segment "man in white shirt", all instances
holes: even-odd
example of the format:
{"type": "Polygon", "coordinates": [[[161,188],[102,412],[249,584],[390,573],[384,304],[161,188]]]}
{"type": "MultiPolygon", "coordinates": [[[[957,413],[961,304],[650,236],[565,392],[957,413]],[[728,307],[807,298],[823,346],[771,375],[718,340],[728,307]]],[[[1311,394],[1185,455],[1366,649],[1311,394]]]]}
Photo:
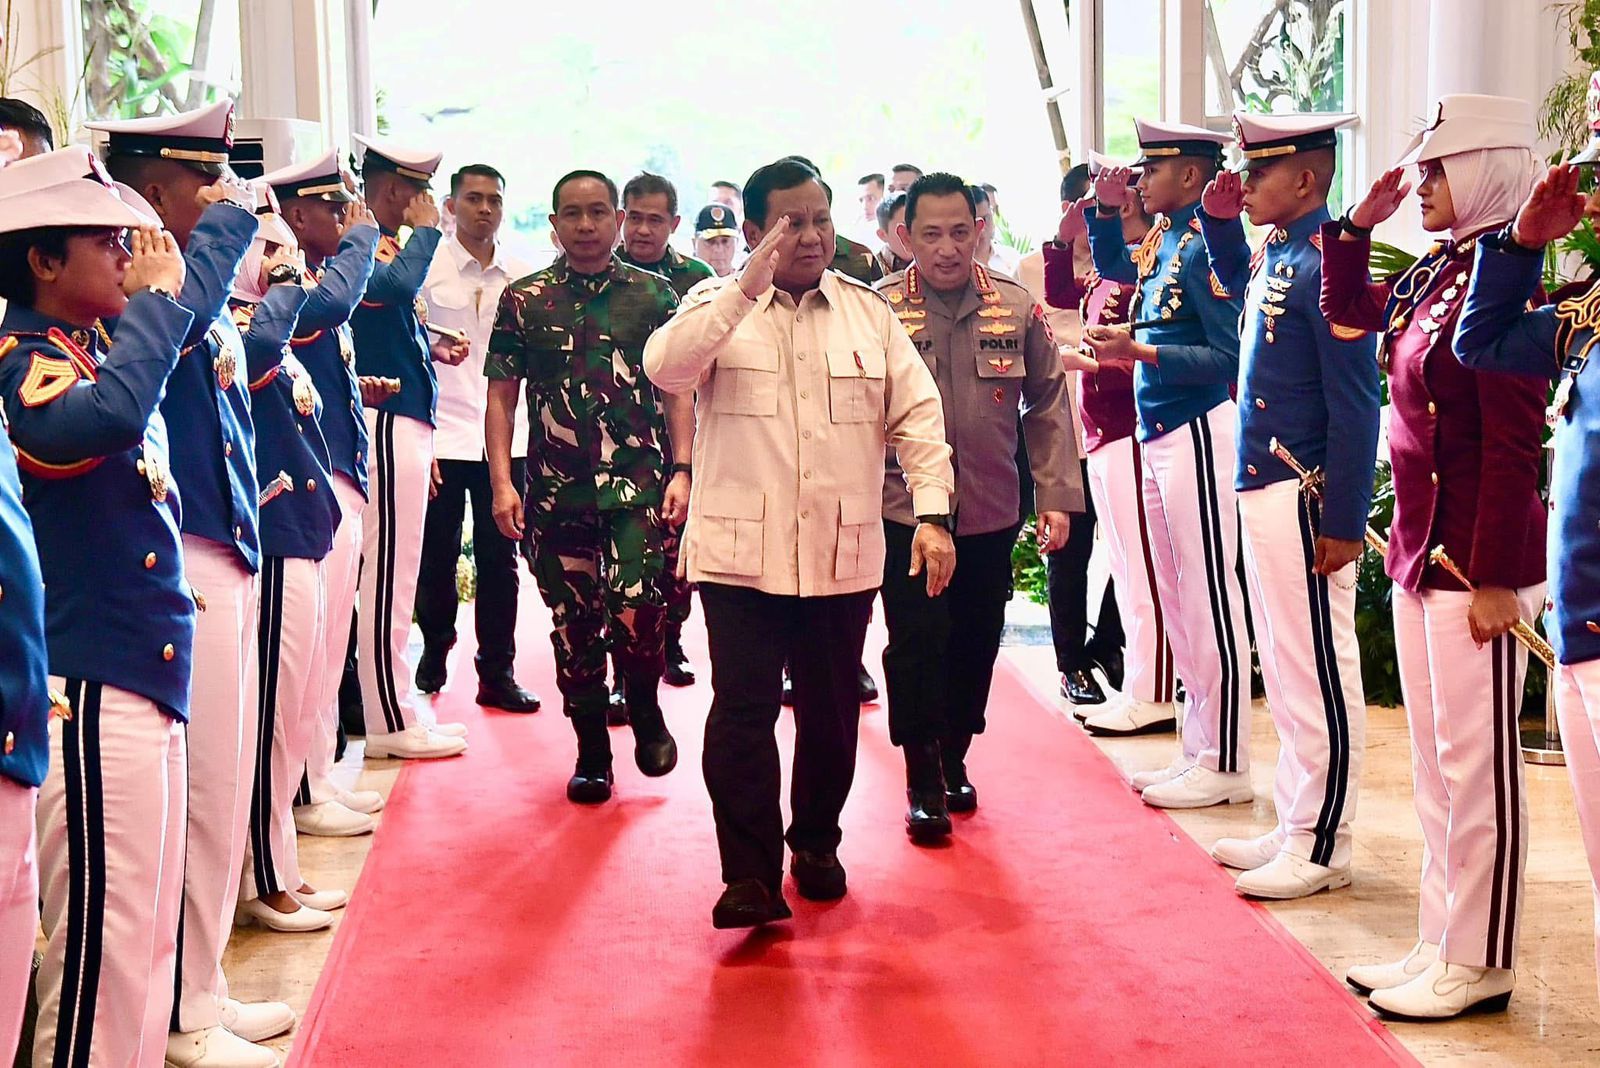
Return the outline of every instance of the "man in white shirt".
{"type": "Polygon", "coordinates": [[[979,239],[974,259],[993,271],[1015,278],[1021,256],[1016,250],[995,241],[998,221],[995,210],[995,200],[985,185],[972,185],[971,189],[976,204],[977,217],[980,223],[979,239]]]}
{"type": "MultiPolygon", "coordinates": [[[[501,292],[530,269],[496,241],[503,218],[503,176],[491,166],[473,163],[452,174],[447,210],[456,218],[456,232],[439,247],[423,286],[429,325],[459,332],[469,339],[470,355],[458,366],[437,365],[439,393],[435,437],[435,456],[414,611],[425,643],[416,671],[417,687],[424,692],[438,692],[447,682],[447,654],[456,641],[457,590],[456,575],[467,496],[473,509],[473,557],[478,578],[474,608],[478,649],[475,660],[479,681],[477,703],[511,712],[537,712],[540,698],[519,685],[512,674],[518,590],[515,542],[501,534],[493,519],[484,430],[487,389],[483,366],[501,292]]],[[[527,420],[518,417],[513,444],[513,478],[520,486],[527,447],[527,420]]]]}

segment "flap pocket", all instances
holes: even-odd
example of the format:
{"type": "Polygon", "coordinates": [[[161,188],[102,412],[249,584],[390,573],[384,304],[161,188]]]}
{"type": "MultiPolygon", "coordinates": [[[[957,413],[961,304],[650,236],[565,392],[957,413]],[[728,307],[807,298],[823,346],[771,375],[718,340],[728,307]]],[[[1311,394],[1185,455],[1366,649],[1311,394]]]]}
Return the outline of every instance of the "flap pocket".
{"type": "Polygon", "coordinates": [[[851,350],[831,348],[826,352],[830,378],[854,378],[883,380],[886,373],[886,355],[882,347],[868,347],[851,350]]]}
{"type": "Polygon", "coordinates": [[[702,488],[701,511],[707,517],[759,521],[764,518],[765,495],[763,491],[750,488],[731,486],[707,486],[702,488]]]}
{"type": "Polygon", "coordinates": [[[840,500],[840,523],[837,536],[834,577],[838,580],[851,580],[870,575],[881,577],[884,560],[881,493],[842,496],[840,500]]]}
{"type": "Polygon", "coordinates": [[[882,516],[882,493],[878,493],[846,496],[840,498],[840,524],[847,526],[881,522],[882,516]]]}

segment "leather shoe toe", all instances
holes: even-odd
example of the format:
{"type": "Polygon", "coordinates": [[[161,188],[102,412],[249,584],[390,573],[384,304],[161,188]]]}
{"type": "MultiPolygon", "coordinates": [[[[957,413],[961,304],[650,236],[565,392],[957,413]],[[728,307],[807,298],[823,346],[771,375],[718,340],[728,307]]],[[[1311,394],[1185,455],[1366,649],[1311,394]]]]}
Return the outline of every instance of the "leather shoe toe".
{"type": "Polygon", "coordinates": [[[718,929],[736,929],[760,926],[769,922],[791,918],[792,913],[781,893],[772,893],[759,879],[741,879],[727,886],[712,909],[712,925],[718,929]]]}

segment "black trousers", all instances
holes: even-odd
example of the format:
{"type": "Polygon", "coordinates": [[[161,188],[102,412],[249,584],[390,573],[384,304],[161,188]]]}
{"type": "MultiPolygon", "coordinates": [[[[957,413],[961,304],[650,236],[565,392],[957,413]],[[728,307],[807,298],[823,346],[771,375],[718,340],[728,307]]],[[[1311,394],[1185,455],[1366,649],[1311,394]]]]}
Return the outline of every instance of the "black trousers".
{"type": "Polygon", "coordinates": [[[1017,527],[992,533],[955,537],[957,564],[950,586],[937,598],[927,597],[926,575],[908,576],[914,528],[886,520],[886,559],[882,593],[888,637],[883,659],[891,742],[901,746],[961,734],[982,734],[992,676],[1004,626],[1006,605],[1012,593],[1011,551],[1017,536],[1017,527]]]}
{"type": "Polygon", "coordinates": [[[712,802],[724,882],[757,877],[776,893],[782,881],[784,839],[793,849],[831,853],[842,840],[839,818],[854,777],[860,705],[857,678],[874,591],[823,597],[779,596],[721,583],[698,584],[709,638],[713,699],[706,726],[702,768],[712,802]],[[791,823],[786,836],[782,827],[780,757],[774,729],[780,713],[783,664],[788,660],[794,689],[796,735],[791,786],[791,823]]]}
{"type": "MultiPolygon", "coordinates": [[[[494,682],[510,677],[515,653],[515,631],[518,598],[517,543],[503,536],[494,522],[487,461],[438,460],[442,484],[427,508],[414,612],[427,649],[443,651],[455,645],[457,609],[456,565],[460,554],[464,514],[470,495],[473,518],[473,557],[477,573],[477,590],[474,604],[475,628],[478,646],[475,662],[480,680],[494,682]]],[[[524,460],[512,460],[513,485],[523,486],[524,460]]]]}
{"type": "Polygon", "coordinates": [[[1060,550],[1046,555],[1048,603],[1057,667],[1062,674],[1088,669],[1094,659],[1120,653],[1126,644],[1111,582],[1104,589],[1092,638],[1088,633],[1088,572],[1093,546],[1096,517],[1091,496],[1086,492],[1089,482],[1086,463],[1082,463],[1085,492],[1085,513],[1072,515],[1068,541],[1060,550]]]}

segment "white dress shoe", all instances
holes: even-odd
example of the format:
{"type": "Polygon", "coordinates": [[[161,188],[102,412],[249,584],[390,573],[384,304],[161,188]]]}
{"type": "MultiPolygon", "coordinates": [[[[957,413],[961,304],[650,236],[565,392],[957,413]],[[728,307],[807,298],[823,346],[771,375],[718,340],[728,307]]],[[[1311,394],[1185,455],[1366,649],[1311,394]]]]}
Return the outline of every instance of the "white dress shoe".
{"type": "Polygon", "coordinates": [[[1176,729],[1176,719],[1172,704],[1129,700],[1114,708],[1088,718],[1084,722],[1084,727],[1092,736],[1121,737],[1160,733],[1170,733],[1176,729]]]}
{"type": "Polygon", "coordinates": [[[1175,779],[1193,766],[1193,762],[1180,754],[1173,762],[1162,767],[1135,773],[1129,777],[1130,786],[1137,792],[1142,792],[1148,787],[1175,779]]]}
{"type": "Polygon", "coordinates": [[[347,808],[355,812],[371,815],[378,813],[385,807],[385,800],[382,794],[375,790],[357,790],[353,791],[340,789],[334,799],[347,808]]]}
{"type": "Polygon", "coordinates": [[[1349,867],[1338,868],[1326,867],[1283,850],[1258,869],[1244,871],[1236,880],[1235,889],[1241,896],[1270,900],[1290,900],[1306,897],[1321,891],[1348,887],[1352,881],[1349,867]]]}
{"type": "Polygon", "coordinates": [[[1175,778],[1149,786],[1141,794],[1143,801],[1154,808],[1187,809],[1209,807],[1214,805],[1247,803],[1253,800],[1253,790],[1247,773],[1222,773],[1194,764],[1175,778]]]}
{"type": "Polygon", "coordinates": [[[302,906],[292,913],[282,913],[257,899],[239,902],[236,911],[235,921],[238,926],[245,927],[255,924],[277,931],[294,933],[321,930],[331,925],[333,918],[329,912],[302,906]]]}
{"type": "Polygon", "coordinates": [[[244,1003],[227,997],[219,1002],[219,1014],[223,1026],[236,1036],[250,1042],[260,1042],[290,1032],[296,1023],[296,1016],[287,1004],[279,1002],[262,1002],[244,1003]]]}
{"type": "Polygon", "coordinates": [[[336,837],[349,837],[371,833],[377,824],[370,815],[353,811],[338,801],[331,800],[311,805],[296,807],[293,811],[295,826],[299,833],[315,836],[336,837]]]}
{"type": "Polygon", "coordinates": [[[223,1025],[193,1032],[169,1032],[165,1058],[166,1068],[278,1068],[281,1061],[273,1050],[257,1045],[235,1035],[223,1025]]]}
{"type": "Polygon", "coordinates": [[[398,732],[379,734],[367,734],[365,744],[365,756],[376,758],[388,757],[404,759],[433,759],[455,756],[465,751],[467,743],[461,738],[435,734],[428,728],[418,724],[398,732]]]}
{"type": "Polygon", "coordinates": [[[427,725],[427,729],[433,733],[444,737],[467,738],[468,730],[464,724],[457,722],[436,722],[427,725]]]}
{"type": "Polygon", "coordinates": [[[348,904],[350,894],[340,889],[326,889],[308,893],[291,890],[291,895],[302,905],[313,910],[328,912],[343,908],[348,904]]]}
{"type": "Polygon", "coordinates": [[[1280,833],[1274,831],[1251,839],[1229,838],[1219,839],[1210,850],[1211,857],[1221,865],[1243,871],[1250,871],[1267,864],[1280,852],[1284,839],[1280,833]]]}
{"type": "Polygon", "coordinates": [[[1515,970],[1467,966],[1435,960],[1425,971],[1403,985],[1373,992],[1368,1002],[1383,1015],[1399,1019],[1423,1022],[1453,1018],[1464,1014],[1503,1011],[1507,1008],[1515,979],[1515,970]]]}
{"type": "Polygon", "coordinates": [[[1353,966],[1347,971],[1346,982],[1361,994],[1369,994],[1374,991],[1400,987],[1420,975],[1437,960],[1440,948],[1438,944],[1419,940],[1402,960],[1387,963],[1353,966]]]}

